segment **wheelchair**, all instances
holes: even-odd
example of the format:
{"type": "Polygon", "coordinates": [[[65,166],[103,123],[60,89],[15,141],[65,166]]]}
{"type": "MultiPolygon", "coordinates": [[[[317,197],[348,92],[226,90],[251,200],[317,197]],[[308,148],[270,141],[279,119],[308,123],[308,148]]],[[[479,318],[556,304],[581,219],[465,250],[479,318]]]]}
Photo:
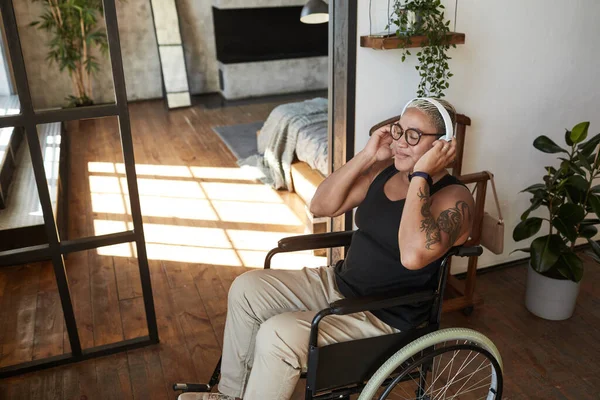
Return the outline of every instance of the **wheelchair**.
{"type": "MultiPolygon", "coordinates": [[[[484,250],[479,246],[469,247],[452,247],[444,257],[438,272],[437,289],[400,296],[379,296],[342,299],[317,313],[311,324],[307,369],[300,377],[306,380],[305,400],[349,400],[351,395],[360,393],[359,400],[381,399],[442,400],[480,399],[493,400],[502,398],[502,360],[497,348],[487,337],[471,329],[453,328],[440,330],[443,297],[447,279],[449,260],[452,256],[480,256],[484,250]],[[343,315],[398,306],[407,306],[428,301],[432,305],[426,323],[409,330],[387,335],[333,344],[319,347],[317,341],[320,321],[330,315],[343,315]]],[[[269,269],[272,257],[279,253],[350,246],[353,232],[345,231],[283,238],[266,256],[264,268],[269,269]]],[[[212,391],[218,382],[220,374],[220,360],[207,384],[192,384],[178,383],[173,386],[174,391],[181,391],[180,400],[191,398],[187,393],[212,391]]]]}

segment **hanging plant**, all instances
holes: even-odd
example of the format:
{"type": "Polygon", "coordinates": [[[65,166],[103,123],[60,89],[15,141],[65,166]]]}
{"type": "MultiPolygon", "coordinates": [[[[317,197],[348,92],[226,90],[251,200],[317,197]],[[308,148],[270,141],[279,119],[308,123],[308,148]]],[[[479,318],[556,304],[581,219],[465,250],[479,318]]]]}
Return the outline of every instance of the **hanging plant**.
{"type": "Polygon", "coordinates": [[[416,54],[419,64],[415,67],[419,73],[421,79],[416,93],[420,97],[430,96],[435,97],[444,97],[444,90],[449,87],[449,78],[453,76],[449,68],[448,62],[451,58],[446,54],[450,47],[455,48],[455,44],[448,44],[448,37],[450,21],[445,19],[444,12],[444,7],[439,0],[409,0],[404,3],[400,0],[396,0],[394,4],[394,12],[390,21],[398,27],[396,35],[403,39],[400,46],[403,50],[402,57],[403,63],[411,54],[407,47],[411,45],[411,36],[426,36],[428,45],[420,49],[416,54]]]}

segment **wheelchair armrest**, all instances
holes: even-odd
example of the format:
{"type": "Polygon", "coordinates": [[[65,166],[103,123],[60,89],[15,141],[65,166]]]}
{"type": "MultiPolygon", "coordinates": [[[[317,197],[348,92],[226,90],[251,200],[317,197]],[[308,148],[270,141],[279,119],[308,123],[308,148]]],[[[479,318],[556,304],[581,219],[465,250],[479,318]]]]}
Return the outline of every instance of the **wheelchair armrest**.
{"type": "Polygon", "coordinates": [[[483,248],[480,246],[470,246],[468,247],[457,247],[455,253],[451,254],[460,257],[464,257],[479,256],[483,254],[483,248]]]}
{"type": "Polygon", "coordinates": [[[272,257],[276,254],[286,252],[290,252],[338,247],[349,246],[352,239],[353,231],[343,231],[341,232],[333,232],[317,234],[299,235],[300,236],[287,237],[279,240],[277,247],[269,251],[265,259],[264,266],[265,269],[269,269],[272,257]]]}
{"type": "Polygon", "coordinates": [[[317,234],[300,235],[281,239],[278,243],[278,248],[281,251],[290,252],[294,251],[318,249],[337,247],[341,247],[350,245],[353,233],[352,231],[344,231],[340,232],[333,232],[317,234]]]}

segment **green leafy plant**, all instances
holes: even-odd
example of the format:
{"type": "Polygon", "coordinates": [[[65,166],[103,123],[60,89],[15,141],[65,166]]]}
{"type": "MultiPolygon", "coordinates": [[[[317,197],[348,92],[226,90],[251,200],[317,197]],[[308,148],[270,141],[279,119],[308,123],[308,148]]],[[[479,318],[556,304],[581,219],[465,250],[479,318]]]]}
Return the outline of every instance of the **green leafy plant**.
{"type": "Polygon", "coordinates": [[[590,212],[600,216],[600,185],[593,186],[594,179],[600,176],[600,163],[598,147],[600,143],[600,133],[585,142],[588,132],[590,122],[581,122],[565,133],[566,150],[546,136],[539,136],[532,142],[535,148],[545,153],[558,154],[559,166],[545,166],[546,172],[541,182],[528,187],[522,191],[532,194],[530,207],[522,214],[521,221],[513,230],[513,240],[519,241],[529,238],[538,233],[544,223],[548,223],[548,234],[538,237],[526,248],[515,250],[531,253],[530,265],[536,271],[546,276],[557,279],[568,279],[578,283],[583,277],[583,263],[580,257],[574,250],[576,242],[580,237],[588,240],[592,251],[587,254],[600,264],[600,245],[592,239],[598,232],[596,227],[600,222],[597,218],[587,218],[590,212]],[[549,218],[537,217],[530,217],[530,213],[542,206],[547,208],[549,218]]]}
{"type": "Polygon", "coordinates": [[[402,39],[400,46],[403,50],[402,57],[403,63],[411,53],[406,47],[412,45],[411,36],[426,36],[428,44],[420,49],[416,54],[419,64],[415,67],[421,77],[416,94],[420,97],[428,96],[443,97],[445,89],[449,88],[449,79],[452,75],[447,61],[451,59],[447,54],[448,50],[457,46],[448,42],[448,37],[450,21],[445,19],[444,8],[440,0],[408,0],[404,3],[400,0],[396,0],[394,4],[394,13],[390,21],[398,27],[396,35],[402,39]]]}
{"type": "Polygon", "coordinates": [[[68,106],[81,106],[93,104],[92,87],[92,78],[99,70],[99,62],[91,52],[96,46],[100,50],[102,55],[106,56],[108,48],[106,33],[104,29],[98,27],[99,19],[103,18],[103,5],[102,0],[30,0],[34,3],[39,2],[43,3],[44,11],[38,20],[32,22],[29,26],[34,26],[51,34],[48,44],[50,49],[46,58],[51,65],[54,61],[61,71],[67,70],[71,78],[73,86],[73,94],[67,97],[68,106]]]}

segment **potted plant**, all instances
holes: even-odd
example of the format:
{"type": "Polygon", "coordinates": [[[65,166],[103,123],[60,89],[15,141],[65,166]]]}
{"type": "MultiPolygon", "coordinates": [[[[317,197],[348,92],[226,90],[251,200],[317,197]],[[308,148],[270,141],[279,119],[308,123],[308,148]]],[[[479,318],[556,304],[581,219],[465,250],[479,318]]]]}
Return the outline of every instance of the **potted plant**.
{"type": "Polygon", "coordinates": [[[546,171],[541,182],[530,186],[522,191],[532,194],[530,207],[522,214],[521,221],[513,230],[513,240],[519,241],[532,237],[540,231],[542,225],[546,225],[547,234],[534,239],[528,248],[514,250],[530,253],[526,294],[526,307],[534,314],[546,319],[561,320],[569,318],[573,313],[579,289],[579,284],[583,276],[583,262],[575,247],[578,241],[587,240],[591,248],[590,257],[600,264],[600,245],[592,239],[598,232],[596,227],[600,222],[597,218],[588,218],[588,214],[593,213],[600,217],[600,185],[593,186],[594,179],[600,176],[600,163],[598,147],[600,140],[600,133],[586,142],[590,122],[581,122],[565,133],[566,148],[561,147],[546,136],[539,136],[532,142],[535,148],[545,153],[558,154],[559,165],[545,167],[546,171]],[[547,209],[546,216],[530,216],[531,212],[543,206],[547,209]]]}
{"type": "Polygon", "coordinates": [[[73,94],[65,98],[68,102],[67,107],[85,106],[94,104],[92,92],[92,78],[99,70],[99,64],[96,58],[92,53],[93,48],[97,46],[103,55],[107,54],[108,47],[106,33],[104,29],[97,27],[99,18],[103,18],[103,0],[30,0],[34,2],[42,2],[44,6],[44,12],[37,20],[32,22],[29,26],[36,26],[52,35],[48,45],[50,49],[47,55],[47,59],[50,63],[56,62],[59,67],[60,71],[67,69],[73,85],[73,94]]]}
{"type": "Polygon", "coordinates": [[[457,45],[447,43],[450,20],[445,20],[444,7],[439,0],[408,0],[404,2],[400,0],[396,0],[394,4],[394,11],[391,22],[398,27],[396,35],[404,39],[400,45],[403,49],[402,58],[403,63],[411,54],[406,46],[411,44],[411,36],[426,36],[429,44],[418,51],[416,55],[419,63],[416,68],[421,78],[417,90],[417,96],[422,97],[427,96],[444,97],[444,90],[449,87],[448,79],[454,75],[449,70],[447,50],[457,45]]]}

